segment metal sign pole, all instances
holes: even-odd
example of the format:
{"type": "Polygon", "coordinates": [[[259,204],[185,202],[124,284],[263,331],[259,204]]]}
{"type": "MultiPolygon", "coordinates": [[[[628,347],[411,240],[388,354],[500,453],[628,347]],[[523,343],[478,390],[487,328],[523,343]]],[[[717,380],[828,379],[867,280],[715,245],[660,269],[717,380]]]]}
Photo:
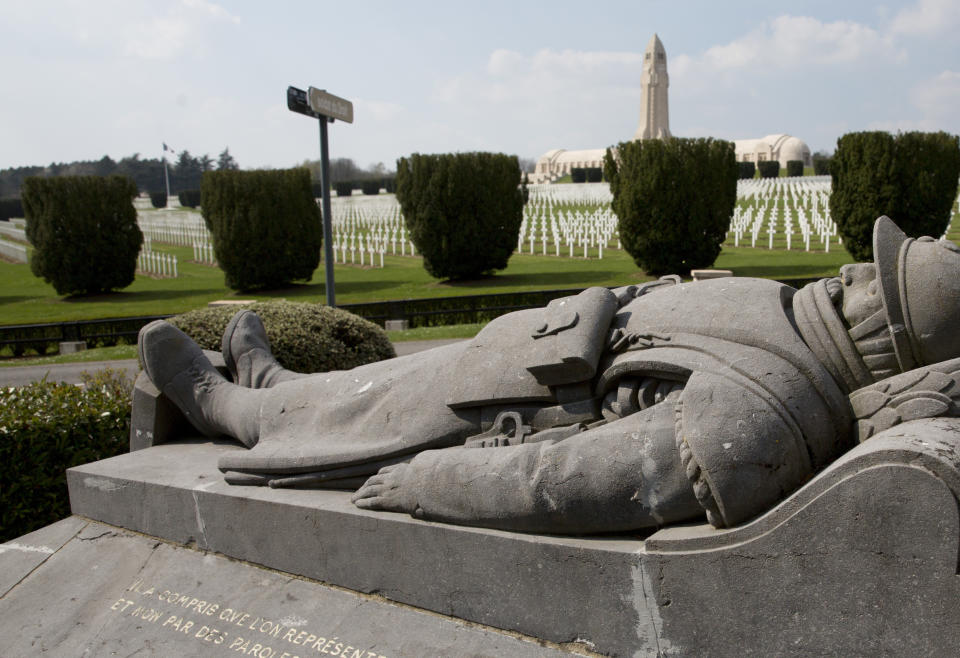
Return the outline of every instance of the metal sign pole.
{"type": "Polygon", "coordinates": [[[328,141],[328,118],[322,115],[318,118],[320,130],[321,167],[322,209],[323,241],[324,248],[326,303],[329,307],[335,307],[335,295],[332,236],[332,223],[329,174],[328,141]]]}
{"type": "Polygon", "coordinates": [[[335,303],[332,232],[332,216],[331,211],[327,123],[336,119],[348,123],[353,123],[353,106],[352,102],[311,86],[307,91],[290,86],[287,90],[287,106],[291,111],[318,119],[320,128],[322,207],[322,213],[326,290],[326,301],[329,306],[334,307],[335,303]]]}

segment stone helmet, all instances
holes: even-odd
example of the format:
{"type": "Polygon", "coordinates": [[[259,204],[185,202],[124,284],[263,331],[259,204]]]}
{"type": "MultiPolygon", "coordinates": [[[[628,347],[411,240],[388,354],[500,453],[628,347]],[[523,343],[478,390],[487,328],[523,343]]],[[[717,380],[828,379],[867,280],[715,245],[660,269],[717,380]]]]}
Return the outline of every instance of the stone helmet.
{"type": "Polygon", "coordinates": [[[881,297],[898,362],[903,372],[921,366],[935,363],[960,356],[960,248],[952,242],[929,237],[909,238],[889,217],[883,216],[876,220],[873,237],[874,257],[881,297]]]}

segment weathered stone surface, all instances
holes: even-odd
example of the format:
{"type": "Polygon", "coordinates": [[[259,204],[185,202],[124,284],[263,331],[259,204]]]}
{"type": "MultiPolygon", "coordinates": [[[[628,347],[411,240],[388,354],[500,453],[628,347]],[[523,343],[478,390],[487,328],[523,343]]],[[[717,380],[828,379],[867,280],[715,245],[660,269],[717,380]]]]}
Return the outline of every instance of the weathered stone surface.
{"type": "Polygon", "coordinates": [[[388,513],[360,510],[350,504],[348,493],[229,486],[218,478],[218,456],[240,447],[210,442],[162,445],[68,471],[73,509],[79,514],[259,564],[475,622],[560,643],[577,641],[602,653],[621,655],[951,654],[960,643],[960,578],[957,574],[960,549],[960,419],[940,418],[903,423],[858,446],[767,514],[731,530],[717,530],[705,524],[670,527],[645,538],[629,536],[583,538],[534,535],[451,526],[388,513]]]}
{"type": "MultiPolygon", "coordinates": [[[[193,431],[189,423],[176,405],[160,392],[145,373],[141,371],[136,377],[133,394],[130,440],[130,450],[134,451],[169,441],[179,436],[188,435],[193,431]]],[[[216,368],[226,376],[230,376],[221,353],[204,350],[204,354],[216,368]]]]}
{"type": "MultiPolygon", "coordinates": [[[[171,544],[95,522],[73,517],[44,531],[70,535],[38,564],[24,571],[17,559],[18,549],[5,549],[0,555],[1,572],[22,574],[19,583],[5,590],[0,603],[0,655],[12,657],[37,655],[66,656],[221,656],[244,655],[272,658],[328,655],[349,658],[378,658],[400,656],[560,656],[567,652],[528,638],[523,638],[319,584],[190,548],[171,544]]],[[[21,540],[46,541],[36,533],[21,540]]]]}

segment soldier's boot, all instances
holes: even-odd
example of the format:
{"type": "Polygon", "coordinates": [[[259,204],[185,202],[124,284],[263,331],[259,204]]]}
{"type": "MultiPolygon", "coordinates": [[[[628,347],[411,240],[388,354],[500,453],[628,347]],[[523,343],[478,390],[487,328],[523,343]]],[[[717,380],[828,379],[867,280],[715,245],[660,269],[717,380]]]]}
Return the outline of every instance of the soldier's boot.
{"type": "Polygon", "coordinates": [[[138,352],[145,371],[156,387],[175,404],[198,431],[209,437],[227,436],[237,439],[250,448],[255,445],[259,436],[259,419],[263,392],[236,386],[221,375],[203,353],[202,349],[188,336],[167,321],[157,320],[142,328],[139,335],[138,352]]]}
{"type": "Polygon", "coordinates": [[[278,363],[272,353],[265,329],[260,319],[252,310],[242,310],[235,314],[226,327],[221,344],[224,360],[236,384],[249,388],[268,388],[282,382],[309,376],[288,370],[278,363]]]}

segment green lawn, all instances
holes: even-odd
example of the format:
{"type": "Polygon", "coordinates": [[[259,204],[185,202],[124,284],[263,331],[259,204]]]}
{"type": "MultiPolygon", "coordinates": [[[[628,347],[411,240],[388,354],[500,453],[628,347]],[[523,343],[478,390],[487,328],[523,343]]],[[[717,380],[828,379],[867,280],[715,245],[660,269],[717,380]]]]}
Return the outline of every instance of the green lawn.
{"type": "MultiPolygon", "coordinates": [[[[115,293],[85,297],[60,297],[48,283],[33,276],[27,265],[0,262],[0,324],[5,325],[143,315],[173,314],[199,307],[218,299],[281,299],[320,302],[325,300],[324,269],[321,263],[310,282],[278,290],[248,294],[235,293],[224,287],[222,271],[213,267],[190,263],[192,249],[154,244],[154,249],[177,254],[180,276],[174,279],[158,279],[139,275],[131,286],[115,293]]],[[[594,248],[590,259],[516,254],[511,259],[508,268],[495,276],[463,282],[442,282],[433,279],[424,271],[420,257],[386,256],[384,269],[339,264],[335,267],[336,297],[338,304],[410,298],[435,297],[566,288],[625,285],[649,279],[640,273],[626,252],[605,248],[602,261],[594,248]]],[[[831,254],[725,247],[714,267],[734,270],[737,275],[783,278],[825,276],[835,273],[838,266],[850,259],[842,250],[831,254]]]]}

